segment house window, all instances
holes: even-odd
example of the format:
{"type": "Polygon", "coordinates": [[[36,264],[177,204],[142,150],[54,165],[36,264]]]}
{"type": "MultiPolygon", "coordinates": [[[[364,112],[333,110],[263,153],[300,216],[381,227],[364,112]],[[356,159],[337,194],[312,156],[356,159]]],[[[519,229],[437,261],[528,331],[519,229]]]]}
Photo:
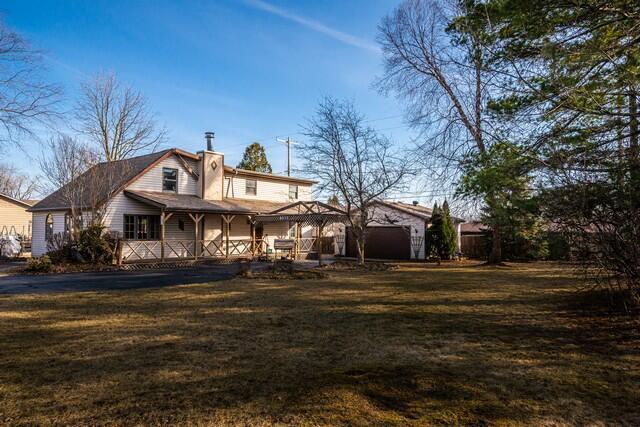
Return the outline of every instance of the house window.
{"type": "Polygon", "coordinates": [[[47,214],[45,222],[45,240],[47,241],[51,240],[51,239],[53,235],[53,227],[54,223],[53,222],[53,218],[52,214],[47,214]]]}
{"type": "Polygon", "coordinates": [[[178,222],[178,226],[179,230],[184,231],[185,229],[185,223],[183,219],[179,219],[178,222]]]}
{"type": "Polygon", "coordinates": [[[64,232],[66,236],[69,236],[69,233],[73,230],[75,226],[79,226],[81,230],[84,226],[84,219],[82,215],[83,214],[78,214],[76,224],[73,223],[73,221],[72,217],[70,213],[65,213],[64,222],[64,232]]]}
{"type": "Polygon", "coordinates": [[[257,181],[254,179],[246,179],[245,182],[245,194],[248,195],[257,195],[257,181]]]}
{"type": "Polygon", "coordinates": [[[298,186],[296,185],[289,185],[289,199],[294,200],[298,199],[298,186]]]}
{"type": "Polygon", "coordinates": [[[71,220],[71,216],[69,213],[65,213],[64,222],[64,231],[65,235],[68,235],[70,232],[72,228],[71,220]]]}
{"type": "Polygon", "coordinates": [[[171,168],[163,168],[163,191],[177,192],[177,188],[178,170],[171,168]]]}
{"type": "Polygon", "coordinates": [[[124,238],[132,240],[135,239],[135,216],[133,215],[125,215],[124,218],[124,238]]]}
{"type": "Polygon", "coordinates": [[[124,215],[124,235],[125,239],[134,240],[155,240],[159,238],[160,220],[160,215],[124,215]]]}
{"type": "Polygon", "coordinates": [[[291,238],[295,238],[296,236],[296,232],[297,224],[294,222],[289,222],[288,225],[289,226],[288,231],[288,237],[291,238]]]}

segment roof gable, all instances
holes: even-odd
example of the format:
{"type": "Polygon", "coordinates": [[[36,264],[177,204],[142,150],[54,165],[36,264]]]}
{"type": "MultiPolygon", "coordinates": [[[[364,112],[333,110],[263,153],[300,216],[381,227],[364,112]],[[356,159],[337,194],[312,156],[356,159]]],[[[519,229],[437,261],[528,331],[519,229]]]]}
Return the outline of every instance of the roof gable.
{"type": "MultiPolygon", "coordinates": [[[[103,162],[95,165],[79,177],[77,183],[79,189],[78,194],[74,195],[76,199],[75,204],[80,207],[90,206],[92,200],[106,201],[110,197],[121,190],[160,161],[174,153],[174,149],[169,149],[158,152],[112,162],[103,162]],[[92,181],[101,178],[108,179],[108,183],[97,189],[98,194],[94,194],[88,190],[92,181]]],[[[69,183],[46,197],[28,210],[30,211],[53,210],[63,210],[71,208],[65,194],[70,185],[69,183]]]]}

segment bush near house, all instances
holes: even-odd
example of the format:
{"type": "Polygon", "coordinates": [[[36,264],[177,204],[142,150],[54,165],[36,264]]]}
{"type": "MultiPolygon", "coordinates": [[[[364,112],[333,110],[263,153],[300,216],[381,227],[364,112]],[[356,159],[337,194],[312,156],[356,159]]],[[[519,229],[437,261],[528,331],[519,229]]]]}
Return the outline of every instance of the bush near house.
{"type": "Polygon", "coordinates": [[[104,225],[91,225],[79,232],[76,239],[70,238],[68,234],[57,233],[48,242],[48,256],[54,264],[73,263],[90,263],[109,264],[113,262],[117,241],[111,234],[106,231],[104,225]]]}
{"type": "Polygon", "coordinates": [[[29,259],[27,264],[26,271],[37,273],[45,273],[51,271],[53,263],[50,257],[46,255],[29,259]]]}

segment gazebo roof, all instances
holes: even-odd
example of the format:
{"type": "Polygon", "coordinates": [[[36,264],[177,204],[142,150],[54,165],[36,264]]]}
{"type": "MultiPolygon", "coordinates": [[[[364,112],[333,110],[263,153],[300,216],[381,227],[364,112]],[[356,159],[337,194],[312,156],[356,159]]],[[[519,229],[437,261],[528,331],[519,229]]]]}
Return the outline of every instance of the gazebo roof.
{"type": "Polygon", "coordinates": [[[255,222],[277,222],[286,221],[297,222],[310,225],[321,226],[337,222],[342,223],[346,221],[347,217],[347,212],[338,207],[317,201],[298,201],[277,209],[265,214],[260,214],[255,217],[255,222]]]}

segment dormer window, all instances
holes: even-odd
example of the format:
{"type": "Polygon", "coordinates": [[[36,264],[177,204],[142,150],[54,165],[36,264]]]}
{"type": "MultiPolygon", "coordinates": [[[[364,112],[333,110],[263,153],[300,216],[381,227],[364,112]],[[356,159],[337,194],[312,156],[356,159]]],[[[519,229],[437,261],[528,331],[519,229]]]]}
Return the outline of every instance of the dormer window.
{"type": "Polygon", "coordinates": [[[257,180],[253,179],[246,179],[245,182],[245,194],[248,195],[253,195],[253,196],[257,195],[257,180]]]}
{"type": "Polygon", "coordinates": [[[164,167],[163,170],[163,191],[177,192],[178,169],[168,168],[164,167]]]}
{"type": "Polygon", "coordinates": [[[298,185],[289,185],[289,199],[293,200],[297,200],[298,198],[298,185]]]}

